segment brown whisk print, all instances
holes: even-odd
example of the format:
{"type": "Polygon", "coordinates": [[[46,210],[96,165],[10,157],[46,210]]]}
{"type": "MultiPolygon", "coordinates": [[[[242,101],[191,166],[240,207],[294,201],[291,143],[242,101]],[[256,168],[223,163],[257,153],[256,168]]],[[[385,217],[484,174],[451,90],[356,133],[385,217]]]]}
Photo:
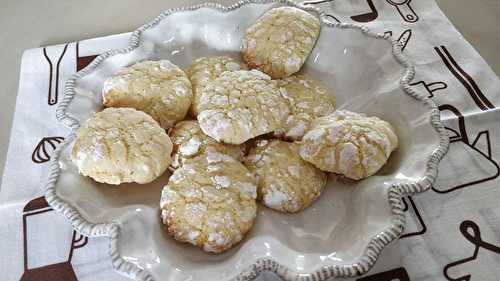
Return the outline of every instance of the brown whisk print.
{"type": "Polygon", "coordinates": [[[496,108],[491,101],[486,97],[476,82],[471,75],[466,72],[463,68],[451,54],[449,50],[444,45],[439,47],[434,47],[434,49],[437,53],[447,68],[451,73],[463,86],[479,109],[484,110],[488,110],[496,108]]]}

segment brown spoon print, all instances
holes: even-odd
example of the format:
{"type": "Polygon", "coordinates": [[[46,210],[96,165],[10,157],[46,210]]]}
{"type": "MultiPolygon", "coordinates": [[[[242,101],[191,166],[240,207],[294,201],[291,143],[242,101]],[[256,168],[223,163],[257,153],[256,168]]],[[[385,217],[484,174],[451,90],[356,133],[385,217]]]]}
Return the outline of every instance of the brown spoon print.
{"type": "Polygon", "coordinates": [[[394,6],[405,21],[408,22],[412,23],[418,21],[419,17],[418,16],[413,9],[410,4],[411,0],[386,0],[389,4],[394,6]]]}

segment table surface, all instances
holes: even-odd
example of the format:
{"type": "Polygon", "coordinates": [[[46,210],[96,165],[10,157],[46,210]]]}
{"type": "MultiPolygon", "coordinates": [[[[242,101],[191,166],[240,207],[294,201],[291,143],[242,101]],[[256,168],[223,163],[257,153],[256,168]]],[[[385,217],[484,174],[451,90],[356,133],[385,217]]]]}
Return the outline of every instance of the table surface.
{"type": "MultiPolygon", "coordinates": [[[[0,77],[2,77],[2,88],[0,92],[0,103],[4,107],[0,112],[0,174],[3,170],[8,145],[11,125],[15,108],[20,63],[23,51],[26,49],[131,31],[158,15],[160,11],[173,7],[190,5],[206,1],[186,0],[171,0],[167,1],[153,0],[142,1],[128,0],[119,0],[101,1],[97,0],[77,1],[49,0],[27,1],[16,1],[0,0],[0,27],[0,43],[2,47],[0,54],[0,77]]],[[[500,13],[500,0],[437,0],[438,4],[458,29],[483,57],[498,75],[500,71],[500,57],[497,52],[500,47],[500,21],[498,17],[500,13]]],[[[231,3],[236,1],[224,0],[219,2],[223,4],[231,3]]]]}

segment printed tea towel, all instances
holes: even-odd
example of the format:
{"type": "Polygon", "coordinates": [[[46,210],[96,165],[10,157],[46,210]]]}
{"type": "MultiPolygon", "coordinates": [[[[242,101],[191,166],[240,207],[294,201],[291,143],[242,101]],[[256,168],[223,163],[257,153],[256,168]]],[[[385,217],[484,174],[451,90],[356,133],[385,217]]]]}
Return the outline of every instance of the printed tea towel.
{"type": "MultiPolygon", "coordinates": [[[[389,33],[401,42],[405,54],[415,62],[416,72],[412,85],[432,98],[438,105],[451,140],[450,149],[440,165],[438,178],[431,190],[423,194],[404,198],[407,220],[406,232],[383,252],[373,270],[364,276],[348,281],[399,281],[470,280],[489,281],[498,280],[500,273],[500,139],[500,80],[479,55],[454,28],[433,0],[387,0],[317,1],[311,0],[302,2],[325,10],[332,21],[362,23],[376,31],[389,33]]],[[[61,143],[68,132],[55,118],[55,109],[62,96],[64,82],[68,77],[88,64],[101,52],[127,46],[130,33],[25,51],[22,59],[18,97],[6,164],[0,189],[0,256],[1,280],[34,280],[41,281],[64,280],[128,280],[112,270],[108,250],[108,238],[88,238],[75,233],[63,217],[53,211],[44,200],[41,182],[45,181],[46,166],[54,149],[61,143]]],[[[256,279],[260,281],[281,280],[276,276],[267,272],[256,279]]]]}

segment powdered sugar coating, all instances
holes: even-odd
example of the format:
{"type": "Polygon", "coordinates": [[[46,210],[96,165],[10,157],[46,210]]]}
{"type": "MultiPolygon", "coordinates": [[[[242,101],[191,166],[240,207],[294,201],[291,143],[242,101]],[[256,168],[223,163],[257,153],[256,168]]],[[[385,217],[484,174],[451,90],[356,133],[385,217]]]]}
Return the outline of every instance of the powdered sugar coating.
{"type": "Polygon", "coordinates": [[[173,159],[171,167],[175,169],[182,165],[185,161],[203,154],[207,148],[209,148],[232,157],[237,160],[241,160],[244,150],[244,144],[240,145],[235,145],[220,143],[203,133],[197,120],[185,120],[176,124],[169,134],[173,144],[172,159],[173,159]]]}
{"type": "Polygon", "coordinates": [[[335,109],[335,98],[320,82],[312,79],[304,75],[294,75],[278,81],[278,85],[283,89],[282,94],[288,101],[291,111],[290,115],[287,119],[284,127],[275,131],[275,136],[289,140],[300,140],[307,130],[314,119],[320,117],[333,113],[335,109]]]}
{"type": "Polygon", "coordinates": [[[302,210],[310,205],[315,199],[319,197],[325,186],[327,178],[326,174],[301,158],[298,154],[296,144],[286,142],[278,140],[260,140],[249,152],[244,162],[248,169],[255,174],[258,179],[258,198],[265,206],[279,211],[292,213],[302,210]]]}
{"type": "Polygon", "coordinates": [[[279,7],[268,11],[246,30],[242,42],[241,48],[242,58],[250,68],[256,68],[268,74],[275,79],[280,79],[299,71],[314,46],[319,35],[320,27],[320,22],[318,18],[307,12],[294,7],[279,7]]]}
{"type": "Polygon", "coordinates": [[[271,80],[269,76],[257,70],[226,71],[218,78],[207,84],[202,93],[199,106],[198,121],[203,132],[218,141],[233,144],[240,144],[251,138],[270,132],[283,126],[289,111],[288,105],[275,81],[271,80]]]}
{"type": "Polygon", "coordinates": [[[145,112],[151,115],[165,129],[171,128],[176,122],[182,120],[186,115],[190,106],[193,96],[191,88],[191,83],[184,72],[177,66],[166,60],[158,61],[143,61],[122,69],[106,80],[103,89],[103,104],[107,107],[131,107],[145,112]]]}
{"type": "Polygon", "coordinates": [[[99,182],[111,184],[117,184],[130,182],[147,183],[152,181],[162,174],[171,162],[170,154],[172,150],[172,144],[167,134],[149,115],[131,108],[108,108],[94,115],[78,128],[71,152],[71,159],[77,166],[81,174],[88,176],[99,182]]]}
{"type": "Polygon", "coordinates": [[[300,154],[303,159],[314,164],[314,165],[322,170],[344,175],[349,178],[354,179],[360,179],[365,178],[374,174],[385,164],[390,155],[398,146],[398,138],[392,126],[387,122],[376,117],[371,117],[361,114],[343,110],[340,110],[330,115],[319,118],[313,121],[311,128],[304,136],[300,144],[300,154]]]}
{"type": "Polygon", "coordinates": [[[231,57],[224,56],[220,56],[216,57],[202,57],[197,59],[187,68],[186,73],[191,82],[193,91],[193,101],[190,110],[190,114],[195,118],[199,113],[197,109],[199,102],[200,104],[201,93],[203,89],[207,84],[220,76],[223,72],[228,71],[244,70],[247,67],[231,57]]]}
{"type": "Polygon", "coordinates": [[[195,158],[187,160],[179,169],[175,170],[168,183],[163,189],[160,202],[162,222],[166,225],[169,233],[177,240],[189,243],[202,248],[206,251],[217,253],[223,252],[242,240],[244,235],[249,231],[252,226],[256,216],[257,207],[256,202],[256,182],[249,172],[242,164],[230,157],[208,148],[206,153],[195,158]]]}

